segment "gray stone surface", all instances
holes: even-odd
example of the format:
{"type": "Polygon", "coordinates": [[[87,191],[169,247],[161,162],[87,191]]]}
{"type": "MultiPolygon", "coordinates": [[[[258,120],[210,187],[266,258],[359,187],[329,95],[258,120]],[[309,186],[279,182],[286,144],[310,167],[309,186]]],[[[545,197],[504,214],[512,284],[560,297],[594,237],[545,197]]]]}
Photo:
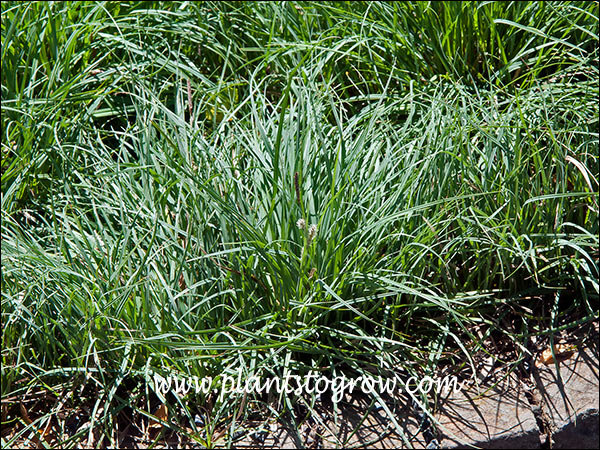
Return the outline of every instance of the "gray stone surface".
{"type": "Polygon", "coordinates": [[[572,357],[558,363],[558,373],[554,364],[538,368],[538,373],[536,377],[536,382],[546,413],[558,428],[564,426],[579,414],[583,413],[590,409],[598,409],[599,397],[598,388],[599,384],[598,357],[590,348],[583,348],[572,357]]]}
{"type": "Polygon", "coordinates": [[[537,390],[542,402],[542,407],[552,426],[553,438],[556,448],[566,448],[571,445],[564,442],[577,442],[577,448],[598,448],[598,407],[600,399],[599,394],[599,371],[597,341],[580,349],[573,356],[558,362],[558,368],[553,364],[546,366],[539,367],[535,376],[537,390]]]}
{"type": "MultiPolygon", "coordinates": [[[[490,391],[481,395],[481,388],[463,392],[447,399],[441,405],[439,419],[442,430],[441,448],[539,448],[543,445],[549,446],[544,431],[552,437],[552,448],[599,448],[599,421],[598,417],[599,391],[598,335],[584,343],[573,355],[567,355],[556,364],[537,366],[533,371],[534,389],[531,396],[535,404],[531,404],[524,394],[525,385],[511,375],[492,387],[490,391]],[[534,412],[544,420],[536,422],[534,412]]],[[[490,387],[489,379],[483,387],[490,387]]]]}
{"type": "MultiPolygon", "coordinates": [[[[534,390],[529,391],[531,404],[525,394],[526,385],[513,374],[507,374],[490,364],[478,373],[479,383],[447,397],[438,404],[436,419],[438,423],[440,448],[487,448],[491,449],[528,448],[541,448],[545,444],[546,430],[552,437],[552,448],[599,448],[599,421],[598,417],[599,389],[598,336],[593,340],[589,341],[570,357],[560,360],[557,367],[553,364],[533,369],[534,390]],[[534,410],[538,417],[543,416],[543,421],[536,421],[534,410]]],[[[419,428],[418,422],[406,399],[398,399],[393,414],[410,445],[396,432],[382,408],[365,414],[369,407],[368,398],[360,397],[348,397],[339,406],[336,420],[331,414],[313,424],[301,426],[299,433],[293,433],[278,424],[276,431],[269,433],[262,444],[247,437],[235,444],[235,448],[426,448],[427,444],[419,428]]]]}
{"type": "Polygon", "coordinates": [[[529,404],[523,392],[522,385],[515,375],[510,374],[492,384],[490,382],[464,390],[445,399],[440,404],[437,416],[439,423],[438,427],[442,435],[440,443],[442,448],[473,448],[472,446],[483,448],[539,448],[540,444],[539,431],[536,421],[529,404]]]}
{"type": "Polygon", "coordinates": [[[571,449],[575,448],[588,449],[597,449],[600,441],[599,430],[600,424],[599,420],[598,409],[593,409],[578,415],[575,420],[566,423],[555,432],[553,436],[554,444],[553,449],[571,449]]]}

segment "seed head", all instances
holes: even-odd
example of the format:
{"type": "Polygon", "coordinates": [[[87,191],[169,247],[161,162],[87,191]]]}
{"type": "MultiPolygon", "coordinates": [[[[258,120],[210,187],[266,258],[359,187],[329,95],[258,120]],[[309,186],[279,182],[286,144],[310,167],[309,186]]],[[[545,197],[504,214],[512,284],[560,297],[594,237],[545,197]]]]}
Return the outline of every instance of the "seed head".
{"type": "Polygon", "coordinates": [[[313,240],[317,233],[317,226],[314,224],[312,224],[308,229],[308,239],[309,243],[313,240]]]}
{"type": "Polygon", "coordinates": [[[301,201],[300,200],[300,193],[299,176],[298,172],[295,172],[294,177],[294,181],[296,197],[297,204],[300,205],[301,201]]]}
{"type": "Polygon", "coordinates": [[[296,223],[297,227],[302,230],[303,229],[305,228],[306,224],[305,220],[301,218],[296,223]]]}

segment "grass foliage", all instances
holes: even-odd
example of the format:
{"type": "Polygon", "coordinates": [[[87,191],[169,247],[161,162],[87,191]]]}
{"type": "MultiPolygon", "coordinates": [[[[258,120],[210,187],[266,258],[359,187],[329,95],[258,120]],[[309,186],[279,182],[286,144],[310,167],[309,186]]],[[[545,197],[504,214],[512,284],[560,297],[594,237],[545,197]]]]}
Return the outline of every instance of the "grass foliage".
{"type": "MultiPolygon", "coordinates": [[[[216,2],[188,3],[2,2],[2,397],[22,395],[39,386],[60,386],[66,374],[89,373],[99,391],[96,404],[109,439],[112,413],[124,407],[139,409],[144,387],[121,389],[128,378],[142,377],[152,370],[202,376],[233,372],[241,367],[245,374],[281,375],[284,366],[302,374],[312,367],[329,374],[405,370],[411,373],[433,373],[444,363],[464,364],[489,333],[501,331],[520,344],[533,334],[552,334],[576,310],[583,321],[598,318],[598,4],[593,2],[351,2],[216,2]],[[511,331],[504,326],[507,316],[515,323],[511,331]]],[[[228,399],[214,410],[225,417],[238,397],[228,399]]],[[[292,398],[284,398],[283,407],[292,410],[292,398]]]]}

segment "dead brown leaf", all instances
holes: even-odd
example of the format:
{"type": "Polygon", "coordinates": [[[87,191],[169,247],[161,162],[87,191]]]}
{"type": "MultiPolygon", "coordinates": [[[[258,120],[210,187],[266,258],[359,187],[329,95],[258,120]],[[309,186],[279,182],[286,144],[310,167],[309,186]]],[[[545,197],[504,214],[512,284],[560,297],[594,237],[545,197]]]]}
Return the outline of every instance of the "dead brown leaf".
{"type": "MultiPolygon", "coordinates": [[[[36,433],[32,439],[35,444],[37,448],[44,448],[42,440],[48,444],[48,438],[52,441],[54,437],[52,434],[53,431],[51,427],[51,423],[49,422],[44,429],[36,429],[36,433]]],[[[32,425],[33,422],[28,415],[26,407],[21,402],[20,409],[21,415],[24,421],[28,425],[32,425]]]]}
{"type": "Polygon", "coordinates": [[[555,360],[555,355],[559,362],[565,360],[569,358],[574,354],[575,346],[566,344],[554,344],[554,356],[551,347],[549,347],[543,351],[540,357],[536,362],[536,366],[540,367],[543,365],[549,365],[554,364],[555,360]]]}
{"type": "MultiPolygon", "coordinates": [[[[152,414],[158,419],[166,422],[168,418],[168,409],[166,405],[163,404],[152,414]]],[[[155,428],[160,428],[164,426],[161,423],[156,420],[151,418],[149,422],[149,427],[150,429],[155,428]]]]}

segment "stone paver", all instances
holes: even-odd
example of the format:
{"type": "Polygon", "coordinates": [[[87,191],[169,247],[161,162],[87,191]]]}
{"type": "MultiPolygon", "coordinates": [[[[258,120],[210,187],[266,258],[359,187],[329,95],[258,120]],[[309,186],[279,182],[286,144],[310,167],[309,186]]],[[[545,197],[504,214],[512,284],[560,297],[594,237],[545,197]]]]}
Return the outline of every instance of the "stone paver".
{"type": "Polygon", "coordinates": [[[482,448],[539,448],[540,444],[539,429],[521,384],[514,374],[508,374],[504,379],[488,381],[482,385],[464,389],[460,392],[449,396],[441,402],[436,418],[440,422],[438,427],[441,434],[440,444],[442,448],[470,448],[474,446],[482,448]]]}
{"type": "MultiPolygon", "coordinates": [[[[534,389],[529,388],[514,374],[506,374],[489,366],[478,373],[480,382],[448,396],[439,402],[435,417],[438,422],[440,448],[540,448],[545,442],[547,430],[552,436],[552,448],[598,448],[599,430],[598,408],[599,402],[599,379],[598,344],[597,340],[587,344],[571,356],[558,362],[559,377],[554,364],[533,368],[534,389]],[[526,397],[524,389],[530,389],[526,397]]],[[[408,446],[390,424],[383,409],[372,411],[365,417],[369,404],[367,397],[348,397],[339,406],[337,423],[328,413],[328,418],[317,426],[311,425],[312,431],[306,434],[306,427],[299,433],[307,448],[426,448],[427,444],[419,429],[418,422],[406,399],[397,400],[394,416],[410,443],[408,446]]],[[[270,433],[261,445],[248,437],[236,443],[235,448],[302,448],[302,443],[288,430],[278,424],[277,432],[270,433]]]]}
{"type": "Polygon", "coordinates": [[[568,422],[557,430],[553,436],[554,443],[553,448],[558,449],[586,448],[593,449],[597,449],[600,441],[599,431],[600,423],[597,409],[595,412],[591,411],[585,412],[577,416],[576,421],[568,422]]]}
{"type": "MultiPolygon", "coordinates": [[[[546,442],[545,430],[552,438],[552,448],[598,448],[599,430],[598,408],[599,402],[599,383],[598,340],[597,340],[584,344],[574,355],[558,360],[558,371],[554,364],[537,366],[533,371],[535,389],[531,391],[534,404],[530,403],[525,395],[526,386],[513,375],[508,376],[485,394],[478,396],[482,389],[465,390],[444,400],[439,409],[438,417],[441,427],[441,448],[538,448],[546,442]],[[534,411],[540,416],[544,420],[536,421],[534,411]]],[[[491,385],[489,379],[484,385],[484,389],[491,385]]]]}
{"type": "Polygon", "coordinates": [[[555,364],[539,367],[535,376],[538,392],[542,401],[543,410],[550,421],[554,435],[555,447],[559,448],[563,445],[562,441],[569,440],[574,434],[578,434],[577,446],[581,448],[597,448],[598,442],[599,371],[597,347],[587,346],[577,351],[572,357],[558,361],[558,373],[555,364]]]}

